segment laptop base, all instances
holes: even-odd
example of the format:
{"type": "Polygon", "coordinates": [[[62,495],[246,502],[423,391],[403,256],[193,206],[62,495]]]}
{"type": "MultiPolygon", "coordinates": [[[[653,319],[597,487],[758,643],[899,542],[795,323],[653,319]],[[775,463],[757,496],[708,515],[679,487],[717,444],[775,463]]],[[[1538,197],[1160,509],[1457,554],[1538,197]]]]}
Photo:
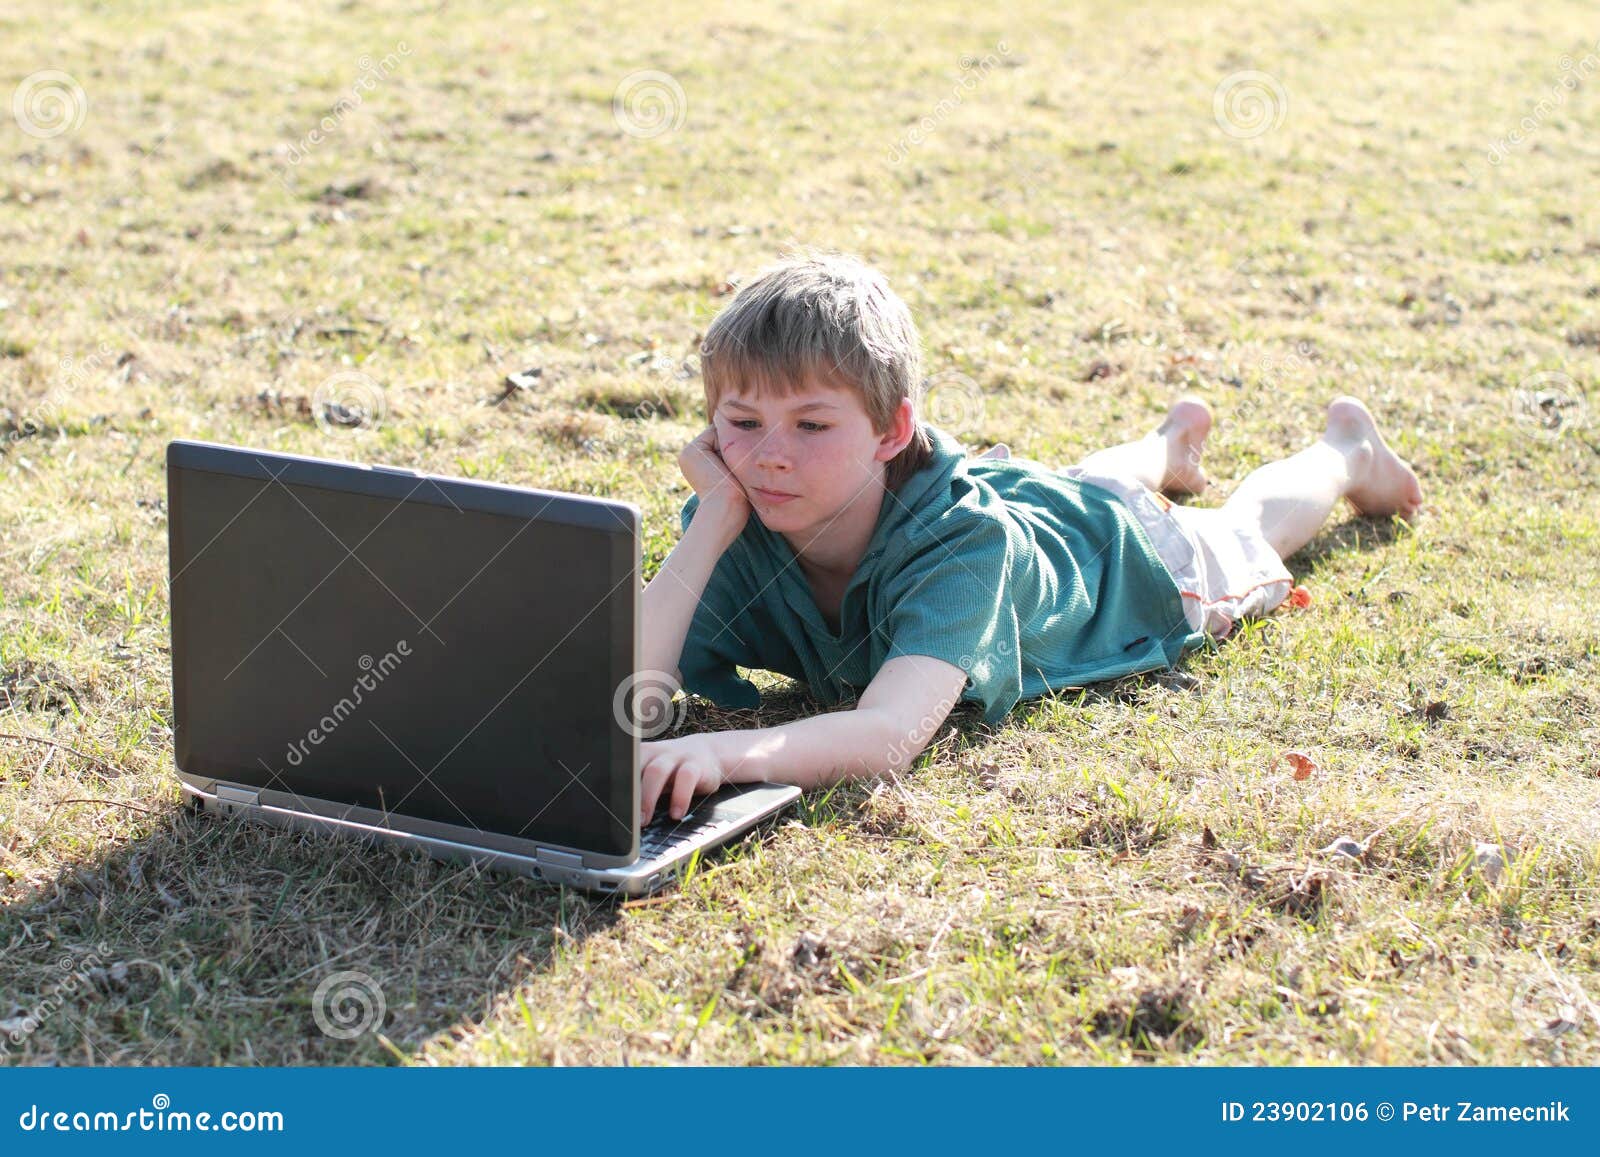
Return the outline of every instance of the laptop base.
{"type": "Polygon", "coordinates": [[[372,847],[417,848],[440,861],[477,864],[555,884],[629,896],[645,896],[671,883],[687,866],[694,854],[727,844],[776,815],[800,798],[801,790],[791,785],[761,783],[734,785],[697,800],[689,815],[677,823],[656,823],[642,830],[640,859],[622,867],[588,867],[580,855],[537,848],[528,854],[493,848],[261,802],[257,792],[216,781],[209,791],[186,780],[181,784],[185,802],[193,811],[222,816],[235,816],[274,827],[331,835],[372,847]]]}

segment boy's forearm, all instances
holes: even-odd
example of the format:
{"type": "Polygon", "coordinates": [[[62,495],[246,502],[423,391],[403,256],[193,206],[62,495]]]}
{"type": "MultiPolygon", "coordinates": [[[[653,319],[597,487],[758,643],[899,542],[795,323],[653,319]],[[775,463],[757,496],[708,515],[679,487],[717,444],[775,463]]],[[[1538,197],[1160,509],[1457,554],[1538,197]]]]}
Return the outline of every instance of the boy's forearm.
{"type": "Polygon", "coordinates": [[[735,537],[711,517],[697,514],[641,596],[641,672],[656,671],[670,675],[677,670],[685,639],[702,595],[718,560],[735,537]]]}
{"type": "Polygon", "coordinates": [[[843,780],[872,776],[906,768],[927,744],[910,734],[882,712],[859,707],[816,716],[769,728],[725,731],[707,734],[731,782],[782,782],[809,789],[843,780]]]}

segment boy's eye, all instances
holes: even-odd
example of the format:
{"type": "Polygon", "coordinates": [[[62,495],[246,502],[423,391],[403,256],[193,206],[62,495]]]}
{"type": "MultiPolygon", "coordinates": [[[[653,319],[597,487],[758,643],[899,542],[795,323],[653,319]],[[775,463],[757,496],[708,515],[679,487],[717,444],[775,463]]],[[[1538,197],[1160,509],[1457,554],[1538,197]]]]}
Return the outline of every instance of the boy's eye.
{"type": "MultiPolygon", "coordinates": [[[[823,432],[830,427],[814,422],[808,421],[801,421],[800,426],[810,432],[823,432]]],[[[756,420],[745,419],[743,420],[731,420],[731,425],[739,429],[753,429],[757,424],[756,420]]]]}

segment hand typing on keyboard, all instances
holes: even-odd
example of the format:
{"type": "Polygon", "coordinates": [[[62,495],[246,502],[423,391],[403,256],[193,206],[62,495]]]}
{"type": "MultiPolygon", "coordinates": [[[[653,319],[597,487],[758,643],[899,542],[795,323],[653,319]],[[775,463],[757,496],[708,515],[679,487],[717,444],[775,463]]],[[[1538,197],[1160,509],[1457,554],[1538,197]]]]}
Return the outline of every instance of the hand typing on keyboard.
{"type": "Polygon", "coordinates": [[[681,820],[687,815],[694,795],[714,792],[730,781],[714,742],[714,735],[695,734],[662,741],[640,743],[641,775],[641,823],[649,824],[659,801],[665,804],[664,809],[673,820],[681,820]]]}

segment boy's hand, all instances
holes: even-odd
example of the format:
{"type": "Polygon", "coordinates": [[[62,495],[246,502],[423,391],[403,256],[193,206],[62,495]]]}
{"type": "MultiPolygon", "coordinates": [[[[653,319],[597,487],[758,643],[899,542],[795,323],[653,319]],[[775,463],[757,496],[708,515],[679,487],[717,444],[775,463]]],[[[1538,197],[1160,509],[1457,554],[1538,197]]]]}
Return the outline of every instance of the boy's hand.
{"type": "Polygon", "coordinates": [[[721,455],[715,427],[709,426],[681,451],[678,460],[680,469],[700,499],[700,510],[724,525],[735,538],[742,531],[751,510],[748,495],[728,467],[721,455]]]}
{"type": "Polygon", "coordinates": [[[665,799],[672,819],[679,820],[688,812],[694,795],[712,793],[728,782],[727,773],[707,734],[695,734],[662,741],[640,743],[641,775],[641,823],[649,824],[660,800],[665,799]]]}

